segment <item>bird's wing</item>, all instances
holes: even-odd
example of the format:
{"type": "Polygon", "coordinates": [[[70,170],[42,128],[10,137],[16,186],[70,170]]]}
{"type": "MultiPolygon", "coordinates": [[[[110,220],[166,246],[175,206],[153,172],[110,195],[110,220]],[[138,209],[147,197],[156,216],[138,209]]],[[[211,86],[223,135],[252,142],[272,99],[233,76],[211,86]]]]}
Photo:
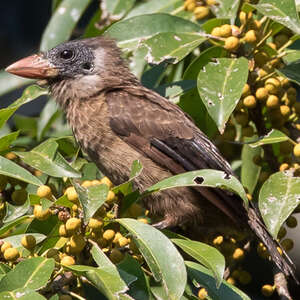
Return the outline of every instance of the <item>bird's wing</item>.
{"type": "Polygon", "coordinates": [[[108,92],[106,96],[111,118],[110,123],[112,130],[126,142],[151,159],[164,166],[169,163],[174,162],[169,167],[175,174],[184,171],[209,168],[213,169],[222,170],[229,174],[233,174],[229,164],[220,154],[218,150],[215,146],[194,124],[191,120],[179,107],[152,91],[140,86],[137,87],[127,87],[117,90],[108,92]]]}

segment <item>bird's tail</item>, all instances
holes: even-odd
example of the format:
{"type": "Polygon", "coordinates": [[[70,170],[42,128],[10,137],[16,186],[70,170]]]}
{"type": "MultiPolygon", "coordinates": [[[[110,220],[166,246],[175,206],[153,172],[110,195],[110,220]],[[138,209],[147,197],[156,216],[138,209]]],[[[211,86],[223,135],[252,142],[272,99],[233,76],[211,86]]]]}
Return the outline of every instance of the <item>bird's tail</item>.
{"type": "Polygon", "coordinates": [[[282,248],[282,255],[278,252],[278,247],[280,247],[279,243],[273,238],[267,230],[265,226],[260,218],[253,208],[248,208],[248,223],[251,228],[254,232],[264,244],[266,248],[267,248],[272,259],[276,265],[287,277],[292,276],[298,285],[299,282],[295,274],[295,266],[284,250],[282,248]]]}

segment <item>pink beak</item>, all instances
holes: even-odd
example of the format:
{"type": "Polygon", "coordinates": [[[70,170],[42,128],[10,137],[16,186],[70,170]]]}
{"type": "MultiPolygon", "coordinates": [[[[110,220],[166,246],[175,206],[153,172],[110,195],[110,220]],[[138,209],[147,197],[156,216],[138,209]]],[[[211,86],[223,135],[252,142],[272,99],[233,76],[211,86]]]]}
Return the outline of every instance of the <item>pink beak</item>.
{"type": "Polygon", "coordinates": [[[34,55],[24,58],[12,64],[5,69],[5,71],[15,75],[27,78],[38,79],[46,79],[52,77],[54,77],[58,75],[58,69],[52,66],[48,60],[44,58],[40,55],[34,54],[34,55]]]}

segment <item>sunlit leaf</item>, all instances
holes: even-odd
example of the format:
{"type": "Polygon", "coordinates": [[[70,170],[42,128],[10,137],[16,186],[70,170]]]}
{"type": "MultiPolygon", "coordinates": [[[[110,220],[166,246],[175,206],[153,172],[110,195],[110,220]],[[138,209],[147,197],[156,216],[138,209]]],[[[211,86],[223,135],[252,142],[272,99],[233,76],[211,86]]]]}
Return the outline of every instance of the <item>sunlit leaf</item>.
{"type": "Polygon", "coordinates": [[[249,143],[249,146],[254,147],[252,148],[268,144],[271,144],[283,142],[289,140],[289,137],[282,132],[278,130],[274,129],[272,129],[268,134],[259,139],[259,140],[252,143],[249,143]]]}

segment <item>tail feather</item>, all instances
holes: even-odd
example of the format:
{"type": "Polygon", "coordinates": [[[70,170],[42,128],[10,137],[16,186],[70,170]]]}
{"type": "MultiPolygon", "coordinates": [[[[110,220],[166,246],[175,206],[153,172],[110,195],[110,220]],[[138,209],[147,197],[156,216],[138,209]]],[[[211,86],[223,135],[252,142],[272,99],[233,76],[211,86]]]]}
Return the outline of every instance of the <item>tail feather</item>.
{"type": "Polygon", "coordinates": [[[248,223],[251,228],[254,232],[264,244],[268,250],[273,261],[280,270],[282,272],[288,277],[291,276],[293,277],[297,284],[299,284],[298,280],[295,273],[295,266],[291,260],[288,256],[284,250],[281,256],[280,252],[279,254],[277,247],[281,245],[273,238],[267,230],[265,226],[260,218],[253,208],[248,208],[248,223]]]}

